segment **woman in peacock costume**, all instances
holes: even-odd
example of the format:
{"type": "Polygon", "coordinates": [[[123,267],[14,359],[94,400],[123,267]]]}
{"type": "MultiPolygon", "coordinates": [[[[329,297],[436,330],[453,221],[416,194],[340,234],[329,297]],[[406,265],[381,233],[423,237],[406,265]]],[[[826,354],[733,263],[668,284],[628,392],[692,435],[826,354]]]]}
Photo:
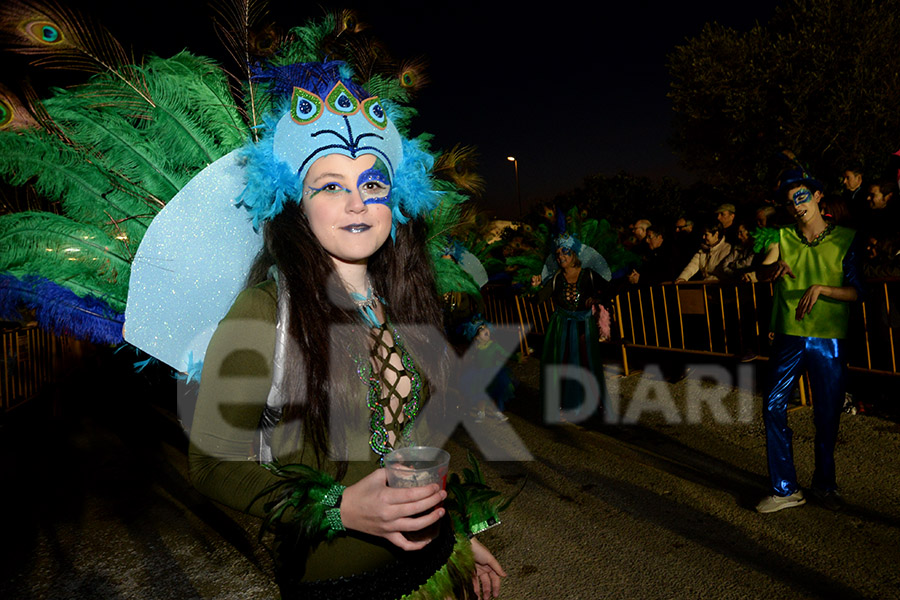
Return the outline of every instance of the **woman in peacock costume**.
{"type": "Polygon", "coordinates": [[[24,303],[50,329],[113,344],[126,340],[181,372],[203,376],[191,431],[190,466],[192,482],[209,497],[260,517],[276,533],[277,579],[284,598],[460,598],[496,596],[503,568],[473,535],[497,520],[457,495],[456,533],[441,504],[447,493],[435,487],[389,488],[380,462],[392,448],[427,440],[420,412],[446,384],[447,359],[434,271],[463,197],[453,185],[431,179],[433,158],[424,139],[406,139],[411,72],[386,77],[381,50],[362,43],[350,21],[332,16],[293,31],[263,62],[252,59],[251,31],[260,15],[242,5],[223,10],[224,36],[248,77],[231,87],[221,67],[187,53],[130,66],[116,40],[77,15],[45,6],[6,4],[2,21],[7,38],[45,63],[59,61],[95,72],[89,83],[26,104],[4,96],[4,129],[0,134],[0,169],[13,184],[31,184],[39,193],[61,202],[63,214],[23,213],[2,216],[2,303],[8,315],[24,303]]]}
{"type": "Polygon", "coordinates": [[[613,295],[610,283],[613,271],[619,271],[634,258],[618,245],[615,232],[605,220],[589,219],[574,206],[566,214],[549,208],[546,214],[547,221],[530,230],[534,247],[546,250],[549,254],[511,258],[510,262],[520,267],[516,278],[530,287],[538,302],[552,299],[555,307],[543,342],[541,378],[541,397],[546,400],[551,393],[560,400],[562,420],[583,420],[593,408],[593,398],[597,400],[597,411],[605,407],[606,391],[600,347],[601,334],[609,338],[611,300],[613,295]],[[592,381],[577,380],[578,374],[566,371],[566,365],[582,367],[594,376],[592,381]],[[560,387],[551,390],[550,385],[560,387]]]}

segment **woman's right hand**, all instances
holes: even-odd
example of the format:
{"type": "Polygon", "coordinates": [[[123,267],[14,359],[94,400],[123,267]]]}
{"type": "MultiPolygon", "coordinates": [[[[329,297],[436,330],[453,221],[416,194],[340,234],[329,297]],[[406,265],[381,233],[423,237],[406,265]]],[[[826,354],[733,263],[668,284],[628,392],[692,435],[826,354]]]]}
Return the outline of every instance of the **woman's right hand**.
{"type": "Polygon", "coordinates": [[[532,287],[537,287],[541,285],[542,279],[540,275],[533,275],[531,281],[532,287]]]}
{"type": "Polygon", "coordinates": [[[341,518],[345,528],[385,538],[403,550],[421,550],[434,538],[421,539],[418,535],[415,542],[404,537],[403,532],[419,532],[435,523],[445,515],[445,509],[437,506],[448,494],[436,484],[412,488],[391,488],[387,486],[385,469],[376,469],[374,472],[344,490],[341,505],[341,518]]]}

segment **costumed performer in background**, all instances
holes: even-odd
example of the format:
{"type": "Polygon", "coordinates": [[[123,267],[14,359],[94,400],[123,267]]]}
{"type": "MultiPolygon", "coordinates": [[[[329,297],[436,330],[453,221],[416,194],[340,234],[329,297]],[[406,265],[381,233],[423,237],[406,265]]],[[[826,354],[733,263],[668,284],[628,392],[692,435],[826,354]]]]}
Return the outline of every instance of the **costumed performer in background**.
{"type": "Polygon", "coordinates": [[[577,414],[591,401],[584,395],[590,391],[570,377],[555,378],[549,370],[562,365],[575,365],[587,369],[593,376],[598,386],[598,410],[602,411],[605,405],[606,390],[600,353],[601,326],[605,325],[604,336],[609,337],[609,312],[600,308],[608,302],[607,293],[610,270],[604,258],[571,234],[562,234],[555,239],[555,253],[545,261],[544,274],[532,276],[532,287],[541,286],[535,295],[538,301],[553,300],[556,309],[550,319],[543,346],[541,380],[542,399],[546,401],[549,385],[560,385],[561,409],[577,414]]]}
{"type": "Polygon", "coordinates": [[[819,207],[823,186],[798,165],[780,173],[778,191],[795,223],[775,230],[765,228],[757,230],[758,241],[768,249],[759,272],[761,281],[775,281],[771,330],[775,335],[771,359],[770,385],[763,406],[771,494],[758,503],[756,510],[761,513],[769,513],[805,504],[806,500],[798,484],[793,458],[792,432],[787,422],[787,400],[803,371],[808,369],[813,396],[815,468],[810,491],[828,509],[839,510],[843,503],[837,491],[834,453],[845,394],[846,362],[844,341],[848,333],[849,305],[863,295],[854,230],[825,221],[819,207]]]}
{"type": "Polygon", "coordinates": [[[474,346],[466,355],[472,362],[473,367],[494,375],[487,389],[487,394],[496,404],[496,410],[488,406],[486,400],[474,407],[476,422],[482,422],[488,418],[504,422],[508,420],[507,416],[503,414],[507,407],[508,402],[515,396],[515,383],[506,364],[507,353],[492,339],[491,324],[479,314],[474,316],[462,326],[465,338],[474,346]]]}

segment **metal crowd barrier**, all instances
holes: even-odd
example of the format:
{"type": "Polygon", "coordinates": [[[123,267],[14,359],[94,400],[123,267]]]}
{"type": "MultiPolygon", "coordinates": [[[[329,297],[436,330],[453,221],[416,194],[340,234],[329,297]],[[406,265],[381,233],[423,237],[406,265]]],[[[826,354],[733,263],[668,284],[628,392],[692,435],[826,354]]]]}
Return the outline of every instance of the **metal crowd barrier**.
{"type": "MultiPolygon", "coordinates": [[[[613,314],[619,339],[611,343],[620,343],[624,373],[629,374],[628,349],[646,349],[738,358],[758,357],[766,359],[769,353],[769,321],[771,313],[773,288],[771,283],[714,284],[684,283],[629,288],[615,297],[608,308],[613,314]]],[[[900,279],[869,281],[866,301],[852,304],[848,355],[850,369],[876,374],[899,375],[897,356],[900,352],[900,279]]],[[[493,322],[518,326],[520,330],[520,347],[528,353],[527,332],[543,334],[554,308],[552,302],[537,303],[532,297],[516,295],[508,288],[487,286],[484,291],[486,317],[493,322]]]]}
{"type": "Polygon", "coordinates": [[[16,408],[37,396],[48,382],[55,381],[67,356],[73,353],[77,342],[68,337],[56,337],[32,324],[4,329],[0,329],[0,357],[2,361],[0,368],[0,412],[7,412],[16,408]]]}
{"type": "MultiPolygon", "coordinates": [[[[687,284],[637,287],[625,290],[613,299],[610,308],[618,337],[606,343],[619,343],[624,373],[629,374],[628,349],[645,349],[737,358],[751,355],[767,358],[769,348],[768,328],[772,302],[772,285],[768,283],[714,284],[687,284]]],[[[35,324],[0,330],[0,404],[4,413],[37,396],[44,384],[55,380],[66,358],[79,352],[79,343],[70,338],[54,336],[38,329],[35,324]]],[[[868,281],[869,291],[866,301],[852,304],[849,361],[851,370],[884,375],[898,375],[898,355],[900,351],[900,279],[868,281]]],[[[530,352],[527,334],[544,334],[555,307],[551,301],[538,302],[532,297],[515,294],[511,287],[487,286],[483,291],[486,317],[495,324],[518,327],[520,350],[526,357],[530,352]]],[[[807,393],[806,385],[801,385],[801,397],[807,393]]]]}

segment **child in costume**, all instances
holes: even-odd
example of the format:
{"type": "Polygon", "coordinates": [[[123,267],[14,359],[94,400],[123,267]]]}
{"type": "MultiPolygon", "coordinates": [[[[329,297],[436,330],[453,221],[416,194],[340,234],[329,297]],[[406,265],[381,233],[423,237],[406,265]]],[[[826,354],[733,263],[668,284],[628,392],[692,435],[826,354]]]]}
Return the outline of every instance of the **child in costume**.
{"type": "Polygon", "coordinates": [[[768,249],[760,271],[763,280],[776,281],[771,329],[775,335],[772,357],[771,383],[763,407],[772,495],[763,499],[756,507],[757,512],[768,513],[804,504],[806,500],[798,485],[792,454],[792,432],[787,423],[787,401],[799,376],[808,369],[812,389],[815,426],[815,467],[811,489],[825,506],[835,510],[842,506],[836,483],[834,453],[844,396],[846,369],[844,342],[848,332],[849,304],[863,295],[853,230],[825,221],[819,207],[823,187],[800,167],[784,170],[779,179],[779,191],[795,223],[776,230],[761,229],[759,235],[773,232],[769,239],[760,240],[768,249]]]}
{"type": "Polygon", "coordinates": [[[505,423],[508,419],[503,413],[508,403],[515,396],[515,384],[509,370],[505,365],[507,354],[498,344],[491,339],[491,325],[479,315],[474,316],[471,320],[464,324],[464,336],[473,345],[469,351],[470,363],[467,367],[486,371],[491,374],[495,374],[487,389],[487,395],[495,401],[497,410],[489,408],[486,401],[475,407],[476,422],[482,422],[489,417],[505,423]]]}

